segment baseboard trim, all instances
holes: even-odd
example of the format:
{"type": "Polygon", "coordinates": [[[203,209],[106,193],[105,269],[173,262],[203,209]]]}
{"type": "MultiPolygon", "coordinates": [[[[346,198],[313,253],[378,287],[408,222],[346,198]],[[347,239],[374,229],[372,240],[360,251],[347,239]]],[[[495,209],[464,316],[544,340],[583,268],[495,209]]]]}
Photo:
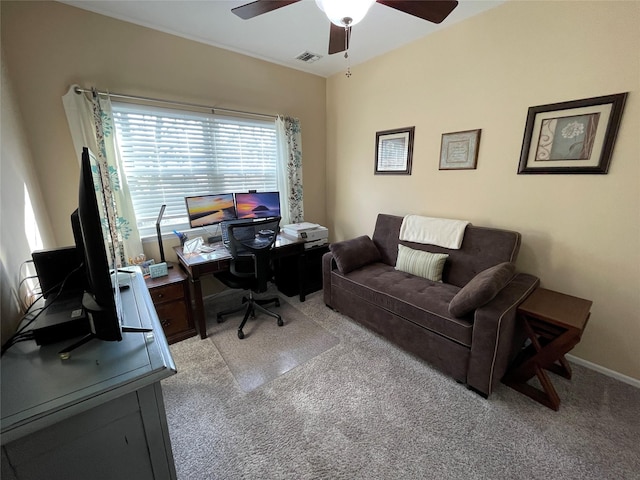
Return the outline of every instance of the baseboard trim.
{"type": "Polygon", "coordinates": [[[599,365],[569,354],[566,355],[568,360],[572,362],[585,367],[603,374],[640,389],[640,380],[627,376],[599,365]]]}

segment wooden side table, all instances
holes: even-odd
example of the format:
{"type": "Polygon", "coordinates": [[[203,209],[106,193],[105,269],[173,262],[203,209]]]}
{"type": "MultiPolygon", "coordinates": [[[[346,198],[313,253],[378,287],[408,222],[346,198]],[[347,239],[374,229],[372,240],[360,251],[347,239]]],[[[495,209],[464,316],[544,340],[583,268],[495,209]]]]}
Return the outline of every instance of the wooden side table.
{"type": "Polygon", "coordinates": [[[554,410],[559,410],[560,399],[545,370],[551,371],[568,379],[572,376],[571,368],[564,356],[579,342],[590,315],[591,301],[538,287],[519,307],[517,312],[523,324],[531,344],[522,351],[502,381],[507,385],[554,410]],[[527,383],[535,374],[542,387],[542,391],[527,383]]]}
{"type": "Polygon", "coordinates": [[[191,298],[188,277],[177,264],[173,268],[168,270],[168,276],[145,279],[159,319],[169,344],[177,342],[196,335],[196,331],[192,315],[191,298]]]}

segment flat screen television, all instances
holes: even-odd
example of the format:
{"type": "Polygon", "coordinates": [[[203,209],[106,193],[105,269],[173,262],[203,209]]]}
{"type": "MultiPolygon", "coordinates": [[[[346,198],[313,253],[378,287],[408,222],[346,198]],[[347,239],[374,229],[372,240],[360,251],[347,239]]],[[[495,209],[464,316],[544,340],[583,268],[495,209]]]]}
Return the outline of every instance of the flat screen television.
{"type": "Polygon", "coordinates": [[[111,275],[110,262],[115,267],[114,257],[109,263],[106,243],[110,237],[110,233],[101,220],[92,169],[91,154],[85,146],[82,153],[77,216],[77,222],[80,228],[76,240],[76,248],[83,250],[87,279],[87,284],[83,298],[83,304],[88,316],[92,333],[95,338],[108,341],[120,341],[122,337],[122,307],[120,299],[120,289],[117,283],[117,275],[111,275]]]}
{"type": "Polygon", "coordinates": [[[247,193],[235,193],[236,214],[238,219],[246,219],[272,217],[280,216],[280,209],[279,192],[249,192],[247,193]]]}
{"type": "Polygon", "coordinates": [[[202,227],[210,225],[214,225],[226,220],[231,220],[236,218],[236,213],[233,193],[227,193],[225,194],[215,194],[185,197],[186,208],[191,228],[202,227]]]}
{"type": "Polygon", "coordinates": [[[70,352],[93,339],[108,341],[121,341],[123,332],[147,332],[151,329],[123,326],[123,312],[120,292],[121,288],[118,282],[117,265],[113,249],[108,247],[114,243],[109,230],[102,220],[100,207],[104,210],[104,200],[102,194],[98,196],[91,165],[96,163],[86,146],[82,151],[78,196],[78,207],[71,217],[76,249],[83,254],[86,277],[86,285],[82,303],[88,319],[91,333],[58,353],[63,360],[69,359],[70,352]],[[107,252],[113,252],[109,256],[107,252]]]}

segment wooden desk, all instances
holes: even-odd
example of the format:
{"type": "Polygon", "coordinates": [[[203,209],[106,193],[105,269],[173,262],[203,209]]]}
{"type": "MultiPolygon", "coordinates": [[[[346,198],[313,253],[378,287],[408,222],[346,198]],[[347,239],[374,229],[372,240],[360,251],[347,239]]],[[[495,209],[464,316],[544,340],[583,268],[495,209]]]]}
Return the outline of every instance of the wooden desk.
{"type": "Polygon", "coordinates": [[[517,313],[523,323],[531,344],[521,352],[512,367],[503,379],[503,383],[539,402],[557,411],[560,404],[560,399],[545,370],[550,371],[570,380],[572,375],[571,368],[564,355],[572,349],[579,342],[590,315],[591,301],[538,287],[518,308],[517,313]],[[544,390],[540,390],[527,383],[535,374],[544,390]]]}
{"type": "MultiPolygon", "coordinates": [[[[193,253],[185,254],[181,247],[173,247],[179,260],[180,265],[189,277],[193,288],[194,316],[197,328],[202,339],[207,338],[202,289],[200,278],[203,276],[230,269],[231,255],[221,242],[210,244],[214,251],[205,253],[193,253]]],[[[306,292],[305,285],[306,274],[304,256],[305,252],[304,241],[283,234],[279,234],[271,254],[274,259],[291,256],[298,256],[298,277],[300,301],[304,301],[306,292]]]]}
{"type": "Polygon", "coordinates": [[[149,277],[145,279],[148,288],[169,345],[196,335],[196,331],[192,316],[192,305],[188,277],[178,265],[174,265],[174,268],[168,269],[168,275],[155,278],[149,277]]]}
{"type": "Polygon", "coordinates": [[[57,352],[72,343],[73,339],[38,347],[33,341],[21,342],[11,347],[1,359],[1,390],[2,480],[33,480],[45,478],[55,480],[159,479],[168,480],[175,479],[176,475],[162,395],[161,380],[175,374],[176,368],[142,275],[137,271],[131,281],[131,288],[122,292],[124,324],[128,326],[152,328],[152,333],[124,333],[121,342],[91,341],[74,351],[68,360],[61,361],[57,352]]]}

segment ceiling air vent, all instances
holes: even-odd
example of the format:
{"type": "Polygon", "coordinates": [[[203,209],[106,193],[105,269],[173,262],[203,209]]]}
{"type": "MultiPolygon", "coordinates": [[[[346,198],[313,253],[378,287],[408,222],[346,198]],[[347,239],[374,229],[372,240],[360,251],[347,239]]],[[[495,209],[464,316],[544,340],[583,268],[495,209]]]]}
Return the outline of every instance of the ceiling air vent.
{"type": "Polygon", "coordinates": [[[296,59],[302,61],[306,63],[313,63],[323,57],[320,55],[305,51],[297,56],[296,59]]]}

